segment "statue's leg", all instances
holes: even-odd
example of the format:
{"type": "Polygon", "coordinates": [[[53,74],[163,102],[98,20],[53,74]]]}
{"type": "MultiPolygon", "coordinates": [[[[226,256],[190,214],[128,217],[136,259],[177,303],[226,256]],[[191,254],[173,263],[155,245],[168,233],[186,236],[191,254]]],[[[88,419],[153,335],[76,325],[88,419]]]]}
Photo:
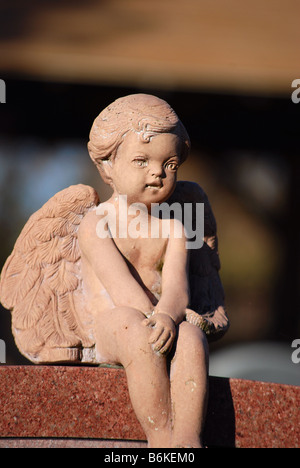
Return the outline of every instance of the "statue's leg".
{"type": "Polygon", "coordinates": [[[97,350],[100,361],[113,364],[120,363],[125,367],[131,401],[137,417],[143,428],[148,440],[149,447],[155,448],[171,447],[171,417],[170,384],[165,357],[155,354],[148,342],[151,330],[143,324],[145,317],[141,312],[135,309],[124,307],[114,309],[99,313],[95,334],[97,350]]]}
{"type": "Polygon", "coordinates": [[[179,326],[175,355],[171,362],[171,393],[173,420],[172,447],[202,447],[202,434],[206,413],[208,393],[208,345],[206,337],[203,331],[199,328],[187,322],[182,322],[179,326]]]}

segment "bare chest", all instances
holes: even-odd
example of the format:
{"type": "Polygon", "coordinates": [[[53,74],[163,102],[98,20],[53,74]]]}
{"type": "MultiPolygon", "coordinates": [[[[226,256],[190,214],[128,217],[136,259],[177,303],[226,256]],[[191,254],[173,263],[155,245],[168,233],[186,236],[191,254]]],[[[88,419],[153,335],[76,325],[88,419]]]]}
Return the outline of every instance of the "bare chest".
{"type": "Polygon", "coordinates": [[[152,271],[161,271],[164,260],[168,239],[163,239],[139,238],[137,239],[128,238],[124,239],[115,239],[115,242],[119,250],[128,262],[139,272],[145,269],[152,271]]]}

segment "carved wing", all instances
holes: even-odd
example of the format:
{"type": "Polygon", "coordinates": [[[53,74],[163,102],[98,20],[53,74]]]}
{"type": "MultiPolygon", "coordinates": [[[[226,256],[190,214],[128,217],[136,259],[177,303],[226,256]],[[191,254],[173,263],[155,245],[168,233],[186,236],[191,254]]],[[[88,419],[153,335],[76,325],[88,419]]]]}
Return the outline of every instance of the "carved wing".
{"type": "Polygon", "coordinates": [[[99,204],[99,197],[93,188],[82,185],[77,185],[68,188],[57,194],[29,219],[18,239],[13,250],[2,271],[0,283],[0,300],[4,306],[12,311],[12,328],[16,343],[21,352],[33,362],[74,361],[80,360],[80,353],[82,348],[94,346],[80,320],[78,309],[84,306],[80,268],[81,260],[77,237],[80,222],[87,212],[99,204]]]}
{"type": "Polygon", "coordinates": [[[204,203],[204,244],[200,249],[190,249],[189,279],[190,293],[190,309],[187,309],[187,321],[193,323],[203,329],[207,335],[215,335],[214,338],[220,338],[229,327],[229,321],[224,306],[224,292],[219,275],[220,263],[218,252],[217,225],[210,204],[206,195],[202,188],[195,182],[177,182],[176,190],[168,201],[169,204],[179,201],[183,208],[182,212],[185,213],[184,204],[189,203],[193,205],[193,230],[197,229],[195,217],[196,211],[195,207],[196,203],[204,203]]]}

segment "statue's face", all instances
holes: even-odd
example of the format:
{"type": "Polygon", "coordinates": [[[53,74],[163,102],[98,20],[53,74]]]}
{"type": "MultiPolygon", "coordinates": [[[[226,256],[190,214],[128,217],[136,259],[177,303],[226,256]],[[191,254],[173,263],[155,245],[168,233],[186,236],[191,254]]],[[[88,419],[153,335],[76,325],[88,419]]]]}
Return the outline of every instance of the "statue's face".
{"type": "Polygon", "coordinates": [[[146,143],[142,141],[137,133],[129,133],[124,139],[118,150],[115,160],[112,165],[111,170],[111,174],[114,190],[117,195],[127,195],[128,203],[144,203],[147,207],[154,203],[161,203],[169,198],[175,188],[177,177],[177,171],[180,164],[180,159],[182,143],[178,136],[173,134],[160,134],[151,138],[150,142],[146,143]]]}

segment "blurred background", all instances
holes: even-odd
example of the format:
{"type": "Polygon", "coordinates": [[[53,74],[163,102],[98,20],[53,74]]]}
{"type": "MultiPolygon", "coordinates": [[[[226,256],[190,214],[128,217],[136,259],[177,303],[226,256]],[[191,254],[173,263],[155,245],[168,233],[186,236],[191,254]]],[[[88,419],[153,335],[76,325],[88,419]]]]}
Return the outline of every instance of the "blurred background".
{"type": "MultiPolygon", "coordinates": [[[[221,274],[232,328],[222,340],[211,345],[211,374],[215,375],[255,379],[300,385],[300,365],[292,362],[292,341],[300,337],[299,290],[299,163],[300,159],[299,134],[300,106],[291,101],[292,81],[300,77],[299,57],[300,39],[299,17],[300,0],[225,0],[154,0],[147,2],[140,0],[27,0],[0,0],[0,78],[6,82],[6,103],[0,106],[0,271],[28,217],[57,192],[70,185],[84,183],[95,187],[103,200],[108,196],[108,189],[100,180],[89,158],[86,147],[90,128],[94,119],[104,107],[120,96],[138,92],[152,93],[168,101],[178,114],[189,132],[192,142],[192,155],[180,170],[179,179],[196,181],[207,192],[218,223],[219,247],[222,264],[221,274]]],[[[6,342],[6,364],[30,364],[19,353],[12,340],[10,313],[0,306],[0,338],[6,342]]]]}

